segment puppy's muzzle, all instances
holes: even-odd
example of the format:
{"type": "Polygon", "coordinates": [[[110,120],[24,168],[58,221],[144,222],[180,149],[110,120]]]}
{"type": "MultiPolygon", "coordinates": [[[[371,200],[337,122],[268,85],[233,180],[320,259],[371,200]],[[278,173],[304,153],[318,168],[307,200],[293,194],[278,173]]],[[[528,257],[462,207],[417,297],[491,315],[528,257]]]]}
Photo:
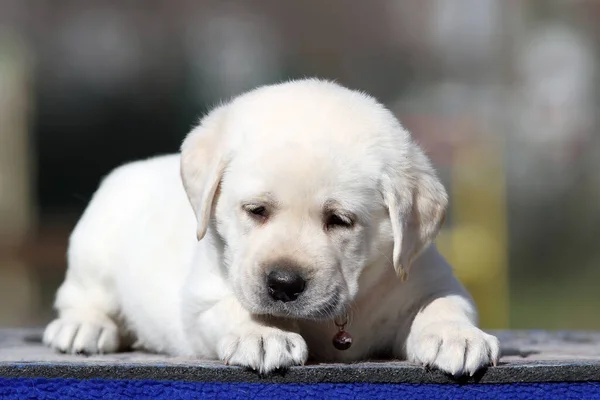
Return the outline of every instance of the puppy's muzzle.
{"type": "Polygon", "coordinates": [[[290,302],[295,301],[305,289],[306,283],[305,279],[298,273],[292,269],[275,267],[267,276],[267,289],[270,297],[275,301],[290,302]]]}

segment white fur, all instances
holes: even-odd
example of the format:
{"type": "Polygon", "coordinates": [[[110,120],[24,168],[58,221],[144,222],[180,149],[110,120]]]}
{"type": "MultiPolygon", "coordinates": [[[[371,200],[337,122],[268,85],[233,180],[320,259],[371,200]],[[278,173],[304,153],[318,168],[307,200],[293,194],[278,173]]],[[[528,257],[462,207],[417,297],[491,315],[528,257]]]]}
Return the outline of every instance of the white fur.
{"type": "Polygon", "coordinates": [[[186,138],[181,153],[128,164],[113,171],[102,183],[70,238],[67,276],[57,295],[56,306],[60,316],[45,329],[44,342],[60,351],[92,353],[113,352],[133,341],[136,347],[169,354],[216,359],[266,372],[306,362],[310,354],[315,361],[355,361],[378,357],[406,358],[454,374],[472,373],[498,359],[498,340],[476,328],[476,311],[472,301],[432,242],[442,222],[447,202],[446,194],[427,158],[388,110],[369,96],[320,80],[301,80],[255,89],[210,112],[186,138]],[[306,289],[296,301],[284,303],[269,298],[265,285],[267,271],[280,265],[291,260],[307,279],[306,289]],[[332,319],[347,313],[350,319],[347,329],[355,340],[350,350],[338,351],[330,343],[337,329],[332,319]],[[327,216],[330,210],[353,220],[353,227],[327,226],[327,216]],[[269,214],[259,221],[247,211],[255,205],[265,205],[269,214]],[[404,283],[395,275],[408,272],[408,278],[404,283]]]}

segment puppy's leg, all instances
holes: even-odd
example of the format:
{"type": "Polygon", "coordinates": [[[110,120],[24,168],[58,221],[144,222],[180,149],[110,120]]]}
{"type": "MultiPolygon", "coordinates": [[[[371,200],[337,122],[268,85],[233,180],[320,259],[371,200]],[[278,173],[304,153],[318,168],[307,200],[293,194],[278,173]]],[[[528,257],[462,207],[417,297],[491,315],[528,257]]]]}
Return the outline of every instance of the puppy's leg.
{"type": "Polygon", "coordinates": [[[191,338],[200,334],[202,343],[196,342],[196,346],[200,355],[215,355],[227,364],[250,368],[261,373],[268,373],[274,370],[291,366],[304,364],[308,356],[308,349],[305,341],[297,332],[298,328],[294,322],[272,317],[255,316],[244,309],[235,297],[230,296],[215,303],[212,307],[197,315],[192,326],[188,326],[188,333],[191,338]]]}
{"type": "Polygon", "coordinates": [[[109,315],[109,311],[113,302],[108,291],[105,291],[99,282],[91,285],[74,277],[69,276],[59,289],[55,305],[60,316],[46,327],[43,337],[43,343],[61,352],[81,354],[87,354],[108,353],[117,351],[119,347],[119,333],[117,325],[109,315]]]}
{"type": "Polygon", "coordinates": [[[61,352],[89,354],[116,352],[119,347],[119,330],[113,318],[118,311],[115,293],[112,289],[107,274],[91,251],[85,254],[86,247],[73,240],[69,256],[69,266],[66,278],[58,291],[55,303],[59,316],[46,327],[43,337],[43,343],[61,352]]]}
{"type": "Polygon", "coordinates": [[[417,314],[412,324],[406,343],[407,360],[435,367],[454,375],[468,374],[472,375],[480,368],[497,362],[499,355],[499,343],[497,338],[484,332],[476,327],[476,315],[475,306],[465,297],[459,294],[436,298],[417,314]]]}

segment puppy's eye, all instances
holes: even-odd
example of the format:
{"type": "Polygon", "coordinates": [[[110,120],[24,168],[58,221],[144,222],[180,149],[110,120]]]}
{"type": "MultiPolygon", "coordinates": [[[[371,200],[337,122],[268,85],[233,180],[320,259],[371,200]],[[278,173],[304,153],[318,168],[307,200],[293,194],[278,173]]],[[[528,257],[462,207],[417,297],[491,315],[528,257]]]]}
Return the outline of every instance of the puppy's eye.
{"type": "Polygon", "coordinates": [[[325,223],[327,229],[342,228],[351,228],[353,225],[353,221],[348,217],[332,213],[327,216],[325,223]]]}
{"type": "Polygon", "coordinates": [[[244,208],[248,215],[255,219],[259,220],[263,220],[267,218],[268,216],[267,210],[265,206],[257,206],[253,205],[244,207],[244,208]]]}

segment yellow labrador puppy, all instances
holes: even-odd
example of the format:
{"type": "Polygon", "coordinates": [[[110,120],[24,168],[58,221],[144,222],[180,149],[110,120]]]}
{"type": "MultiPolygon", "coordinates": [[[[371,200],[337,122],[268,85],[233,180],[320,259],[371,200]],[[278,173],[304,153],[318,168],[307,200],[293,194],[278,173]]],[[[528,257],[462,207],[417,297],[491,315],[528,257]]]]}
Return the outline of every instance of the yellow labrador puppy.
{"type": "Polygon", "coordinates": [[[110,353],[124,346],[126,338],[133,338],[135,347],[175,355],[218,360],[264,372],[314,361],[348,362],[384,357],[405,359],[434,367],[455,375],[469,374],[498,360],[499,340],[477,328],[476,308],[447,263],[431,243],[441,226],[448,198],[427,157],[391,113],[371,96],[325,81],[308,79],[257,88],[211,111],[185,139],[181,153],[123,165],[105,178],[71,236],[68,254],[68,271],[55,299],[59,317],[47,326],[43,342],[60,351],[74,353],[110,353]]]}

